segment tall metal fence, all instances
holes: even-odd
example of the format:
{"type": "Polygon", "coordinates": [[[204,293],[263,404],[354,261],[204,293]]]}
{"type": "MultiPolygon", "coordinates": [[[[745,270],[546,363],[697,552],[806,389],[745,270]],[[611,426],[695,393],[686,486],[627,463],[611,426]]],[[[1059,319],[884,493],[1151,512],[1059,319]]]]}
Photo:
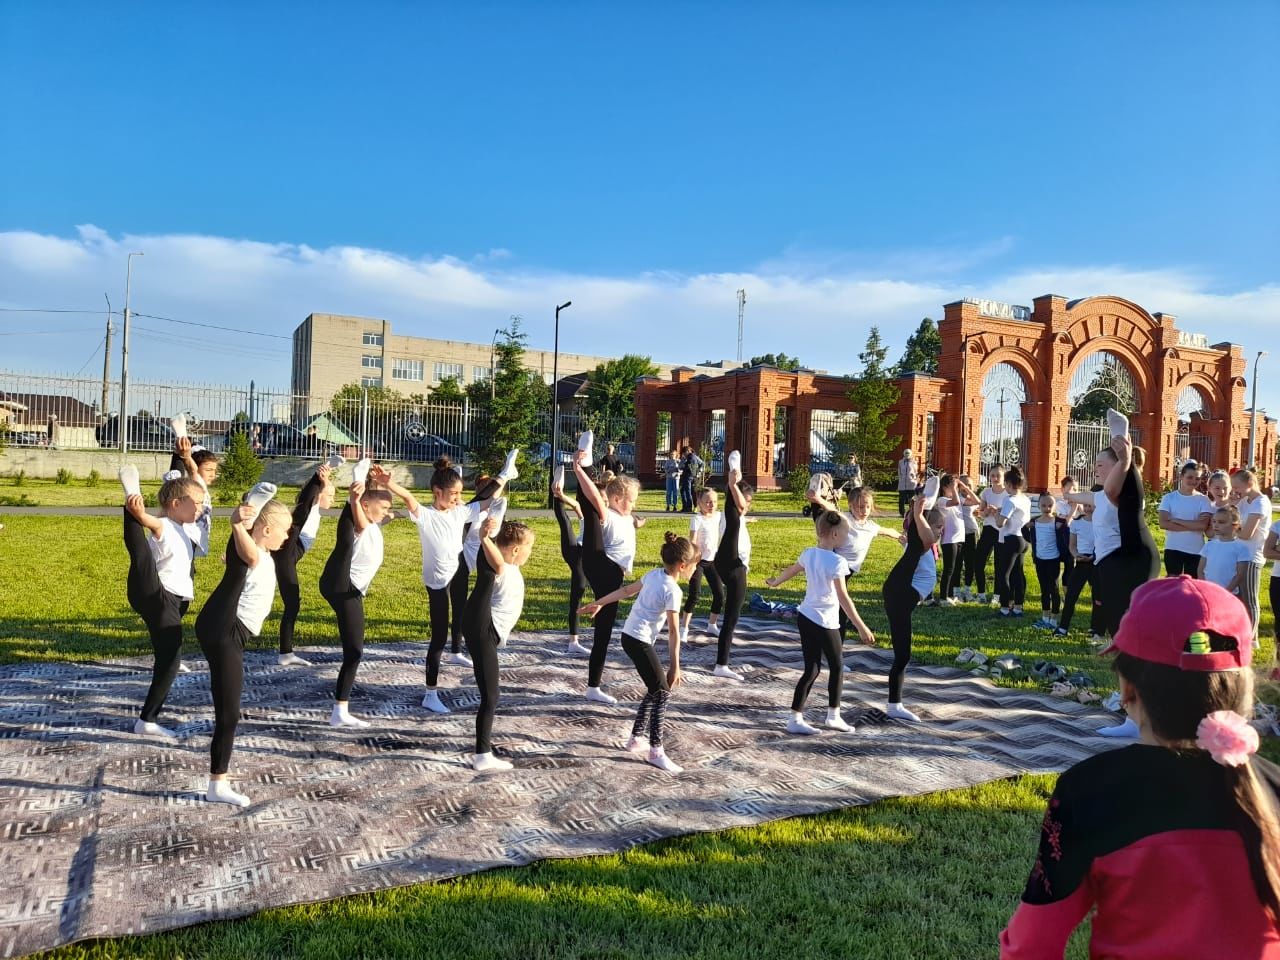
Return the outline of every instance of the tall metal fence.
{"type": "MultiPolygon", "coordinates": [[[[129,381],[123,430],[131,450],[168,452],[174,446],[173,417],[184,414],[192,440],[216,452],[223,452],[235,432],[244,433],[260,457],[315,456],[334,450],[350,458],[363,455],[404,462],[432,462],[443,454],[460,463],[469,463],[491,443],[494,426],[488,409],[472,403],[387,402],[371,398],[367,390],[351,396],[310,396],[249,384],[244,387],[129,381]]],[[[0,371],[0,423],[7,444],[78,450],[118,448],[121,442],[120,385],[118,381],[0,371]]],[[[635,469],[635,422],[633,418],[596,419],[578,412],[559,413],[559,460],[567,462],[582,430],[594,429],[596,456],[603,456],[608,442],[629,470],[635,469]]],[[[549,410],[536,417],[525,446],[528,458],[549,465],[552,459],[553,417],[549,410]]]]}

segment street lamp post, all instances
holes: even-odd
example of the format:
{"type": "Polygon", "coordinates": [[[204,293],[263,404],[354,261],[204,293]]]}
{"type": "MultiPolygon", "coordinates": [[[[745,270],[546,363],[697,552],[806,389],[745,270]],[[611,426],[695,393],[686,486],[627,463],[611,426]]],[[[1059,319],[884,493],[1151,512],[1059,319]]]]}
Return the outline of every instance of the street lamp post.
{"type": "Polygon", "coordinates": [[[1255,358],[1253,374],[1248,456],[1246,465],[1251,469],[1255,468],[1256,423],[1257,415],[1257,388],[1258,364],[1261,358],[1267,355],[1267,351],[1258,351],[1255,358]]]}
{"type": "MultiPolygon", "coordinates": [[[[552,421],[552,432],[550,474],[554,477],[555,468],[559,463],[558,452],[559,420],[558,411],[558,344],[559,316],[561,311],[571,306],[572,301],[568,301],[555,307],[555,321],[553,351],[553,377],[551,405],[552,421]]],[[[548,504],[550,505],[550,490],[548,504]]]]}
{"type": "Polygon", "coordinates": [[[128,415],[128,369],[130,318],[130,302],[132,259],[136,256],[143,256],[144,252],[130,252],[127,257],[127,267],[126,290],[123,312],[122,361],[120,412],[118,422],[121,462],[128,451],[128,415]]]}
{"type": "Polygon", "coordinates": [[[491,386],[491,403],[495,399],[496,393],[495,380],[496,374],[495,357],[496,343],[497,337],[503,332],[500,329],[495,331],[491,341],[490,364],[490,373],[489,377],[491,386]]]}

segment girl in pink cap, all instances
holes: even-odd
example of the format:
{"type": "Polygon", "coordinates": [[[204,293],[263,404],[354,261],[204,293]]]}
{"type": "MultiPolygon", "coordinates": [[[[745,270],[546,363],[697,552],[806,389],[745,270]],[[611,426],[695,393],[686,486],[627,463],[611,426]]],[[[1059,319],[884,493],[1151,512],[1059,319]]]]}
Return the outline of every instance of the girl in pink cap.
{"type": "Polygon", "coordinates": [[[1280,768],[1257,757],[1258,733],[1247,721],[1253,702],[1252,625],[1247,609],[1217,584],[1182,576],[1151,581],[1137,588],[1112,645],[1123,703],[1140,730],[1140,742],[1083,760],[1060,777],[1043,821],[1039,851],[1017,911],[1000,937],[1002,958],[1061,958],[1073,929],[1093,911],[1089,956],[1121,960],[1200,960],[1207,957],[1280,959],[1280,822],[1277,817],[1280,768]]]}

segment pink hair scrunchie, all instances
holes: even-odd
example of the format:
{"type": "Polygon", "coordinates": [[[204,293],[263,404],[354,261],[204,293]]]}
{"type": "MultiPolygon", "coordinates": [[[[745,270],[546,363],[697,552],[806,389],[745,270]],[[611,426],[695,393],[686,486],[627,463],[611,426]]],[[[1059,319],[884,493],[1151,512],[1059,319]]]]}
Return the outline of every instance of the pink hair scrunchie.
{"type": "Polygon", "coordinates": [[[1222,765],[1236,767],[1247,763],[1250,756],[1259,749],[1259,733],[1240,715],[1232,711],[1215,711],[1201,720],[1197,728],[1196,745],[1208,752],[1214,761],[1222,765]]]}

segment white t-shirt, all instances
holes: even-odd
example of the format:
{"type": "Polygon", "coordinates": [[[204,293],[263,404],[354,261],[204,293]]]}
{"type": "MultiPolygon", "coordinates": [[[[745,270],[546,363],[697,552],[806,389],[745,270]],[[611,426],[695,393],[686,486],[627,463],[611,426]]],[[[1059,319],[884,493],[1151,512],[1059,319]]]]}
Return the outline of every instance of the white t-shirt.
{"type": "Polygon", "coordinates": [[[1204,544],[1200,553],[1205,562],[1204,579],[1225,587],[1236,574],[1238,562],[1251,562],[1252,553],[1249,543],[1239,538],[1229,541],[1224,541],[1216,539],[1210,540],[1204,544]]]}
{"type": "Polygon", "coordinates": [[[321,512],[318,504],[312,506],[306,520],[300,529],[298,539],[304,553],[310,550],[317,536],[321,520],[321,512]]]}
{"type": "Polygon", "coordinates": [[[1265,564],[1265,558],[1263,552],[1267,535],[1271,527],[1272,519],[1272,502],[1264,495],[1259,495],[1251,504],[1241,501],[1238,507],[1241,517],[1242,529],[1248,518],[1256,515],[1261,517],[1256,526],[1253,536],[1247,540],[1242,535],[1238,538],[1249,544],[1251,549],[1250,563],[1265,564]]]}
{"type": "Polygon", "coordinates": [[[440,510],[429,504],[420,504],[416,518],[411,516],[418,530],[422,555],[422,579],[425,586],[437,590],[444,589],[456,573],[463,544],[463,531],[466,523],[474,523],[487,507],[484,503],[477,502],[472,504],[458,505],[445,510],[440,510]]]}
{"type": "MultiPolygon", "coordinates": [[[[1198,492],[1186,496],[1176,489],[1163,495],[1157,510],[1167,512],[1172,520],[1183,522],[1197,522],[1203,519],[1202,514],[1213,514],[1213,507],[1207,496],[1198,492]]],[[[1181,531],[1165,531],[1165,548],[1190,554],[1199,554],[1205,542],[1205,535],[1199,532],[1181,531]]]]}
{"type": "Polygon", "coordinates": [[[941,542],[945,544],[963,543],[965,537],[965,528],[962,512],[964,508],[959,505],[952,506],[944,505],[943,501],[939,499],[938,508],[942,511],[944,519],[944,527],[941,542]]]}
{"type": "Polygon", "coordinates": [[[203,492],[203,499],[200,512],[193,523],[184,525],[185,530],[193,546],[194,556],[201,557],[207,556],[210,541],[212,517],[212,500],[206,484],[197,473],[194,478],[201,487],[203,492]]]}
{"type": "Polygon", "coordinates": [[[259,545],[257,563],[248,569],[244,586],[237,608],[237,617],[252,636],[257,637],[261,632],[262,626],[272,607],[277,583],[275,565],[268,551],[259,545]]]}
{"type": "Polygon", "coordinates": [[[1036,560],[1048,560],[1061,558],[1057,540],[1057,525],[1056,521],[1041,523],[1038,518],[1032,525],[1034,529],[1036,541],[1036,560]]]}
{"type": "Polygon", "coordinates": [[[809,547],[802,552],[797,562],[804,568],[806,579],[806,591],[797,611],[819,626],[832,629],[839,627],[839,604],[837,590],[834,582],[836,578],[843,580],[849,573],[849,566],[845,559],[833,551],[816,547],[809,547]]]}
{"type": "Polygon", "coordinates": [[[475,573],[478,553],[481,546],[480,542],[481,534],[485,524],[490,516],[496,517],[499,527],[505,518],[508,504],[507,498],[500,497],[494,499],[486,510],[482,511],[476,521],[467,529],[463,543],[463,552],[469,571],[475,573]]]}
{"type": "Polygon", "coordinates": [[[500,576],[496,576],[492,595],[491,616],[493,625],[500,641],[505,643],[521,615],[525,592],[525,585],[521,569],[513,564],[505,564],[500,576]]]}
{"type": "Polygon", "coordinates": [[[636,550],[636,531],[633,517],[620,515],[611,509],[606,509],[602,524],[604,552],[607,558],[615,563],[626,574],[631,574],[636,550]]]}
{"type": "MultiPolygon", "coordinates": [[[[994,508],[998,511],[1002,507],[1006,494],[1001,490],[997,490],[989,486],[982,491],[980,496],[983,506],[990,508],[994,508]]],[[[986,527],[999,528],[996,515],[985,516],[983,525],[986,527]]]]}
{"type": "Polygon", "coordinates": [[[666,614],[670,611],[678,612],[683,600],[682,592],[676,580],[661,567],[648,571],[641,579],[641,588],[630,609],[623,628],[625,634],[643,643],[652,645],[666,623],[666,614]]]}
{"type": "Polygon", "coordinates": [[[1076,514],[1078,509],[1077,505],[1064,499],[1057,499],[1055,505],[1055,515],[1060,518],[1070,521],[1076,514]]]}
{"type": "Polygon", "coordinates": [[[740,519],[738,541],[738,554],[740,561],[744,567],[749,568],[752,548],[752,543],[745,517],[740,519]]]}
{"type": "Polygon", "coordinates": [[[851,513],[846,515],[850,523],[850,531],[844,543],[837,548],[836,552],[847,562],[850,572],[856,574],[865,561],[872,543],[876,536],[883,533],[897,537],[897,533],[880,525],[869,516],[863,520],[856,520],[851,513]]]}
{"type": "Polygon", "coordinates": [[[977,508],[977,505],[961,507],[964,530],[966,534],[977,534],[979,529],[979,524],[974,512],[977,508]]]}
{"type": "MultiPolygon", "coordinates": [[[[1271,526],[1271,531],[1276,534],[1279,539],[1280,537],[1280,519],[1276,519],[1271,526]]],[[[1280,560],[1273,562],[1272,573],[1272,577],[1280,577],[1280,560]]]]}
{"type": "Polygon", "coordinates": [[[936,558],[932,549],[926,549],[919,560],[912,578],[912,585],[916,590],[922,600],[929,599],[937,583],[937,569],[936,558]]]}
{"type": "Polygon", "coordinates": [[[148,531],[148,542],[156,564],[159,579],[165,591],[189,601],[195,597],[191,570],[194,556],[194,545],[187,531],[192,525],[180,525],[165,517],[160,520],[162,527],[160,537],[151,536],[148,531]]]}
{"type": "Polygon", "coordinates": [[[715,555],[725,523],[723,515],[720,511],[714,511],[707,516],[697,512],[690,518],[690,535],[696,546],[698,537],[702,536],[701,561],[711,561],[715,555]]]}
{"type": "Polygon", "coordinates": [[[1031,504],[1029,498],[1024,494],[1019,493],[1012,495],[1006,494],[1003,499],[1001,507],[1001,516],[1006,517],[1006,521],[1000,529],[999,542],[1003,542],[1010,536],[1022,536],[1022,529],[1031,519],[1031,504]]]}
{"type": "Polygon", "coordinates": [[[1094,495],[1093,529],[1095,550],[1095,563],[1100,561],[1121,547],[1121,539],[1117,507],[1103,491],[1097,491],[1094,495]]]}
{"type": "Polygon", "coordinates": [[[1070,533],[1076,537],[1076,552],[1083,557],[1092,555],[1094,550],[1094,538],[1092,521],[1082,516],[1071,521],[1069,527],[1070,533]]]}
{"type": "Polygon", "coordinates": [[[383,561],[384,541],[380,525],[371,523],[365,529],[356,535],[349,575],[352,586],[363,595],[367,593],[368,587],[383,561]]]}

